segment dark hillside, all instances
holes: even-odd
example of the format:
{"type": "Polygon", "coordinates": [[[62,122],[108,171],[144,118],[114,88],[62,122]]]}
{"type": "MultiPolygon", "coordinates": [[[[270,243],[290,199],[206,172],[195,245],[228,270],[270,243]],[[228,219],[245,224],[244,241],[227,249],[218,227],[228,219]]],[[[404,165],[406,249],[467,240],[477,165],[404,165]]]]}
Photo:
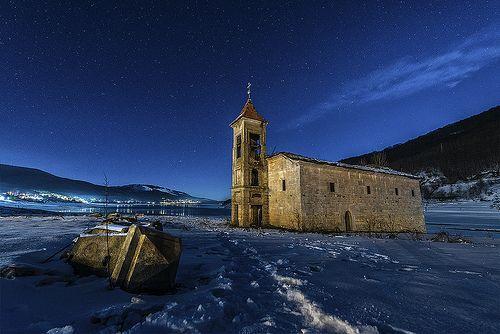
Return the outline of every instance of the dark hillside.
{"type": "MultiPolygon", "coordinates": [[[[414,173],[424,170],[438,169],[452,182],[465,179],[488,169],[498,168],[500,161],[500,105],[484,112],[438,129],[410,141],[387,148],[381,151],[385,155],[388,166],[394,169],[414,173]]],[[[343,163],[360,164],[373,161],[375,156],[381,152],[372,152],[367,154],[342,160],[343,163]]]]}

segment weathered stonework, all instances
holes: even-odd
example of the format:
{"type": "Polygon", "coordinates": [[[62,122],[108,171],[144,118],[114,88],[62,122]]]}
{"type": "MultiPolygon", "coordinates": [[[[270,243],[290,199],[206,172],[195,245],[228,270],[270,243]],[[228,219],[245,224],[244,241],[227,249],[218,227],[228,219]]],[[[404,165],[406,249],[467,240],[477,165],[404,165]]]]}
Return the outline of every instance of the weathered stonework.
{"type": "Polygon", "coordinates": [[[300,165],[289,159],[281,159],[268,159],[269,212],[269,217],[270,225],[277,227],[296,230],[302,230],[302,203],[300,195],[301,191],[300,172],[300,165]],[[285,183],[285,189],[283,192],[283,180],[285,183]]]}
{"type": "Polygon", "coordinates": [[[384,168],[376,168],[315,160],[289,153],[282,152],[271,156],[266,156],[266,122],[257,112],[249,99],[239,117],[230,125],[233,129],[232,212],[231,223],[236,226],[268,225],[288,229],[304,231],[342,232],[349,231],[380,232],[425,232],[425,228],[419,179],[411,175],[384,168]],[[254,159],[255,151],[250,137],[251,133],[259,136],[260,153],[258,159],[254,159]],[[259,186],[252,185],[252,172],[258,171],[259,186]],[[255,207],[262,207],[262,216],[259,221],[255,216],[255,207]]]}
{"type": "Polygon", "coordinates": [[[260,116],[256,112],[250,99],[248,100],[243,109],[241,115],[230,125],[233,129],[232,188],[232,214],[231,223],[236,226],[246,227],[251,226],[268,225],[268,191],[266,149],[266,128],[267,122],[260,116]]]}
{"type": "Polygon", "coordinates": [[[289,157],[282,153],[268,158],[270,218],[270,224],[277,227],[307,231],[324,231],[341,232],[348,231],[385,232],[425,232],[425,228],[420,190],[419,180],[408,176],[356,169],[355,167],[344,167],[298,160],[289,157]],[[283,178],[287,184],[285,192],[280,188],[283,178]]]}

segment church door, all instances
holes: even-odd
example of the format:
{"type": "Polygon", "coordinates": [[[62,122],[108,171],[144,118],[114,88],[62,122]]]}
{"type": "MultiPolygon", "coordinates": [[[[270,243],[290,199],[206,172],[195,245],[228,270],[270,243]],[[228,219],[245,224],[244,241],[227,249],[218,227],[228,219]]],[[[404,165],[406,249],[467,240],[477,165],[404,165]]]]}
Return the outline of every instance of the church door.
{"type": "Polygon", "coordinates": [[[352,216],[350,212],[348,211],[346,211],[345,216],[346,233],[347,232],[351,232],[352,230],[352,216]]]}
{"type": "Polygon", "coordinates": [[[236,203],[234,206],[234,213],[233,211],[234,219],[234,224],[237,226],[239,226],[239,215],[238,206],[236,203]]]}
{"type": "Polygon", "coordinates": [[[253,205],[251,206],[252,220],[252,225],[259,226],[259,228],[262,224],[262,206],[260,205],[253,205]]]}

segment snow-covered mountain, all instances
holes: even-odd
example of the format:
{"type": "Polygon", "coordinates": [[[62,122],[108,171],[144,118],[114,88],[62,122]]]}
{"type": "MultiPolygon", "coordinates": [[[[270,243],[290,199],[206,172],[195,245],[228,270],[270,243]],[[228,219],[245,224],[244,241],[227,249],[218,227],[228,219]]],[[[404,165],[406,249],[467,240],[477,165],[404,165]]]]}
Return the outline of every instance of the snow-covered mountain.
{"type": "Polygon", "coordinates": [[[119,186],[109,186],[106,190],[106,187],[83,181],[59,177],[37,169],[0,164],[0,199],[21,200],[37,202],[73,202],[77,203],[98,202],[103,201],[107,191],[109,201],[116,202],[153,202],[157,203],[164,202],[210,203],[214,201],[207,199],[195,197],[183,192],[154,185],[144,184],[134,184],[119,186]]]}
{"type": "Polygon", "coordinates": [[[437,170],[428,171],[419,173],[419,175],[422,179],[422,191],[425,198],[437,200],[479,200],[492,201],[496,203],[500,203],[500,169],[490,170],[474,175],[463,180],[452,182],[441,172],[437,170]]]}

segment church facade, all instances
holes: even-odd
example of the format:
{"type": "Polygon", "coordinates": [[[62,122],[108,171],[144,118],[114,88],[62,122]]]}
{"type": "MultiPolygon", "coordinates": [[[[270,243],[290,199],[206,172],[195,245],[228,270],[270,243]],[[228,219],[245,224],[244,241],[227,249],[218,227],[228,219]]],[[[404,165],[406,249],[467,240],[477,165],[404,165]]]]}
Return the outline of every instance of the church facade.
{"type": "Polygon", "coordinates": [[[425,228],[419,179],[412,175],[385,168],[378,168],[318,160],[286,152],[281,152],[268,156],[266,152],[266,127],[268,123],[256,110],[249,96],[239,116],[231,124],[233,131],[231,206],[232,204],[231,224],[239,227],[268,226],[301,231],[336,232],[425,232],[425,228]]]}

